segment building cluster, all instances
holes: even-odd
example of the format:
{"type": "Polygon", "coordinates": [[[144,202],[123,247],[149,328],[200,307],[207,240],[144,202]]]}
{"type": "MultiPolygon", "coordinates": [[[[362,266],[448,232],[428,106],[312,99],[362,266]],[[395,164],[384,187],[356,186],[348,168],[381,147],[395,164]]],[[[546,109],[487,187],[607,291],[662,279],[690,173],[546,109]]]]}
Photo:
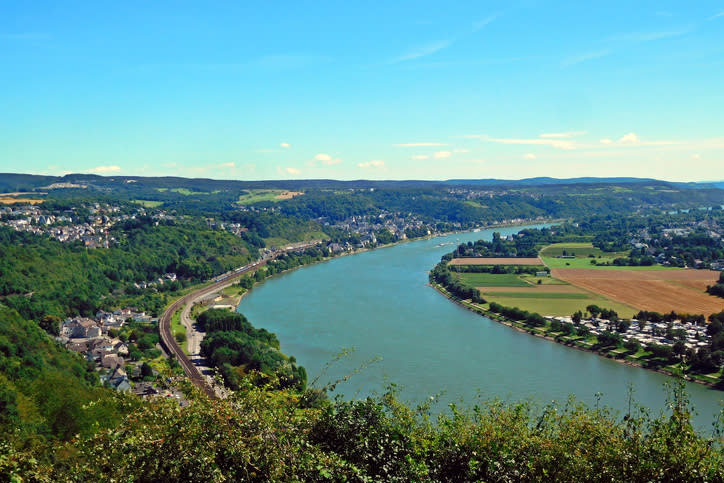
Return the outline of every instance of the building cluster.
{"type": "Polygon", "coordinates": [[[88,248],[107,248],[115,242],[114,237],[108,232],[115,223],[133,218],[146,213],[142,207],[138,208],[137,213],[121,213],[120,207],[106,204],[92,203],[81,207],[87,214],[80,215],[78,209],[74,208],[59,210],[50,210],[41,205],[21,205],[0,207],[0,225],[10,226],[17,231],[24,231],[49,236],[64,243],[81,241],[88,248]]]}
{"type": "MultiPolygon", "coordinates": [[[[706,327],[689,322],[682,322],[678,320],[671,322],[671,326],[665,322],[652,322],[640,323],[635,319],[631,319],[631,323],[621,335],[624,341],[636,340],[642,346],[653,344],[672,346],[680,339],[688,349],[698,349],[709,345],[710,339],[706,332],[706,327]]],[[[607,320],[592,318],[581,320],[580,325],[585,327],[594,335],[598,335],[605,331],[614,332],[619,332],[619,326],[607,320]]],[[[548,317],[564,323],[572,323],[572,317],[548,317]]]]}
{"type": "MultiPolygon", "coordinates": [[[[122,391],[129,391],[133,388],[126,370],[126,360],[129,355],[129,347],[127,343],[117,337],[117,333],[130,320],[141,322],[152,322],[151,317],[142,312],[138,312],[129,308],[124,308],[113,312],[99,311],[94,318],[78,317],[65,319],[61,324],[60,334],[56,339],[70,350],[85,356],[88,361],[94,363],[97,369],[101,374],[101,380],[117,390],[122,391]]],[[[130,378],[140,375],[140,366],[135,366],[130,378]]],[[[143,387],[142,390],[147,392],[149,388],[143,387]]]]}
{"type": "Polygon", "coordinates": [[[324,218],[317,219],[323,225],[360,235],[360,241],[362,246],[373,245],[377,243],[376,234],[383,230],[387,230],[398,240],[403,240],[407,238],[407,233],[411,231],[418,232],[422,232],[428,235],[432,233],[432,229],[421,220],[414,215],[410,214],[407,216],[397,213],[384,212],[377,215],[366,215],[354,216],[339,222],[332,222],[324,218]]]}

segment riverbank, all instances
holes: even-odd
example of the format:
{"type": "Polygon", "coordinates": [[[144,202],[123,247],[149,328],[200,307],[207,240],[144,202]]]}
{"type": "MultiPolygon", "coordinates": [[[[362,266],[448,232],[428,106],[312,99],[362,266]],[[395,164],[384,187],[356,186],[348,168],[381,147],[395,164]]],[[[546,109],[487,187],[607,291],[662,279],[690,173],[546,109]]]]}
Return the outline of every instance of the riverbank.
{"type": "Polygon", "coordinates": [[[620,352],[618,348],[608,351],[604,349],[596,348],[574,341],[566,340],[562,337],[554,337],[544,330],[527,326],[522,323],[508,319],[496,313],[490,311],[478,304],[459,299],[437,283],[431,282],[429,285],[445,297],[463,308],[518,331],[572,348],[597,355],[628,366],[637,367],[668,376],[680,378],[718,390],[724,390],[718,382],[709,381],[683,374],[661,367],[651,367],[637,361],[625,358],[624,353],[620,352]]]}
{"type": "MultiPolygon", "coordinates": [[[[463,230],[437,233],[422,237],[412,238],[408,238],[391,243],[372,247],[368,247],[356,248],[349,251],[340,252],[336,254],[308,264],[301,265],[267,276],[262,281],[255,281],[254,285],[239,296],[238,300],[235,305],[236,312],[242,300],[256,285],[274,277],[292,272],[300,268],[306,267],[333,260],[339,258],[364,253],[370,251],[395,247],[403,244],[444,237],[459,234],[475,233],[500,228],[521,227],[539,225],[552,225],[566,221],[562,219],[554,219],[552,220],[526,220],[521,222],[511,223],[501,223],[495,224],[463,230]]],[[[256,270],[250,273],[251,276],[256,270]]]]}

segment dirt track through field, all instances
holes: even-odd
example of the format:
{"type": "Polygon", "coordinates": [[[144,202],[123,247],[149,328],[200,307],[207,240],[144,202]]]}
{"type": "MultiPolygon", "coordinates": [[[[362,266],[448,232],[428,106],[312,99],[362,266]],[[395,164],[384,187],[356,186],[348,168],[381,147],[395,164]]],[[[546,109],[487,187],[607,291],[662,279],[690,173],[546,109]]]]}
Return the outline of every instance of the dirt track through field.
{"type": "Polygon", "coordinates": [[[585,293],[585,291],[572,285],[532,285],[529,287],[505,287],[501,286],[495,287],[476,287],[484,293],[495,293],[499,292],[510,293],[538,293],[542,294],[549,293],[573,293],[571,294],[585,293]]]}
{"type": "Polygon", "coordinates": [[[620,302],[645,310],[656,311],[662,313],[673,311],[680,313],[701,314],[709,315],[724,310],[724,299],[708,295],[704,290],[706,286],[714,283],[719,277],[719,272],[704,270],[651,270],[641,271],[584,269],[555,269],[551,271],[554,277],[620,302]]]}

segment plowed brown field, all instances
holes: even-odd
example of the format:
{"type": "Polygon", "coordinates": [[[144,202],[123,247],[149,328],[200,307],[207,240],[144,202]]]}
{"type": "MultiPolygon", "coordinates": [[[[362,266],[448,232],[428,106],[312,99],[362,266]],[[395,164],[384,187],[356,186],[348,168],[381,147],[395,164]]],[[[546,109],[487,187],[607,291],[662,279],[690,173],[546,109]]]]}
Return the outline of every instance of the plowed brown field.
{"type": "Polygon", "coordinates": [[[455,258],[450,261],[448,265],[544,265],[540,258],[489,258],[471,257],[469,258],[455,258]]]}
{"type": "Polygon", "coordinates": [[[704,291],[707,285],[715,283],[719,276],[719,272],[706,270],[648,270],[642,271],[586,269],[552,269],[552,276],[591,291],[641,309],[663,313],[674,311],[679,313],[700,314],[708,314],[724,311],[724,299],[709,295],[704,291]]]}

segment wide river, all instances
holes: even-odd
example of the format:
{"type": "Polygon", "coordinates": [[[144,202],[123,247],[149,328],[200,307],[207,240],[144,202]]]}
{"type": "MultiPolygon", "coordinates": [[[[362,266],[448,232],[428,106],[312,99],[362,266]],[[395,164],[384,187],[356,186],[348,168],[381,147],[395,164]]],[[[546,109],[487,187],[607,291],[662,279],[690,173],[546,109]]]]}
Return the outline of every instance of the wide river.
{"type": "MultiPolygon", "coordinates": [[[[601,404],[624,412],[628,406],[630,385],[634,388],[634,401],[651,409],[655,415],[666,406],[665,382],[674,380],[654,372],[629,366],[519,332],[459,307],[427,285],[428,271],[459,243],[492,237],[492,229],[475,233],[461,233],[412,242],[338,258],[275,277],[255,287],[242,301],[239,308],[255,326],[265,328],[276,333],[286,354],[294,355],[307,370],[310,382],[321,375],[316,387],[354,373],[347,381],[339,384],[336,391],[349,399],[382,392],[391,383],[396,384],[403,400],[415,404],[439,395],[440,405],[433,409],[443,411],[450,402],[472,406],[479,399],[500,398],[517,401],[529,398],[540,403],[566,400],[570,394],[593,407],[599,398],[601,404]],[[336,362],[325,372],[325,368],[342,350],[351,348],[355,351],[336,362]]],[[[707,431],[721,409],[724,393],[688,382],[687,389],[696,413],[696,426],[707,431]]],[[[521,228],[495,229],[503,235],[515,233],[521,228]]]]}

